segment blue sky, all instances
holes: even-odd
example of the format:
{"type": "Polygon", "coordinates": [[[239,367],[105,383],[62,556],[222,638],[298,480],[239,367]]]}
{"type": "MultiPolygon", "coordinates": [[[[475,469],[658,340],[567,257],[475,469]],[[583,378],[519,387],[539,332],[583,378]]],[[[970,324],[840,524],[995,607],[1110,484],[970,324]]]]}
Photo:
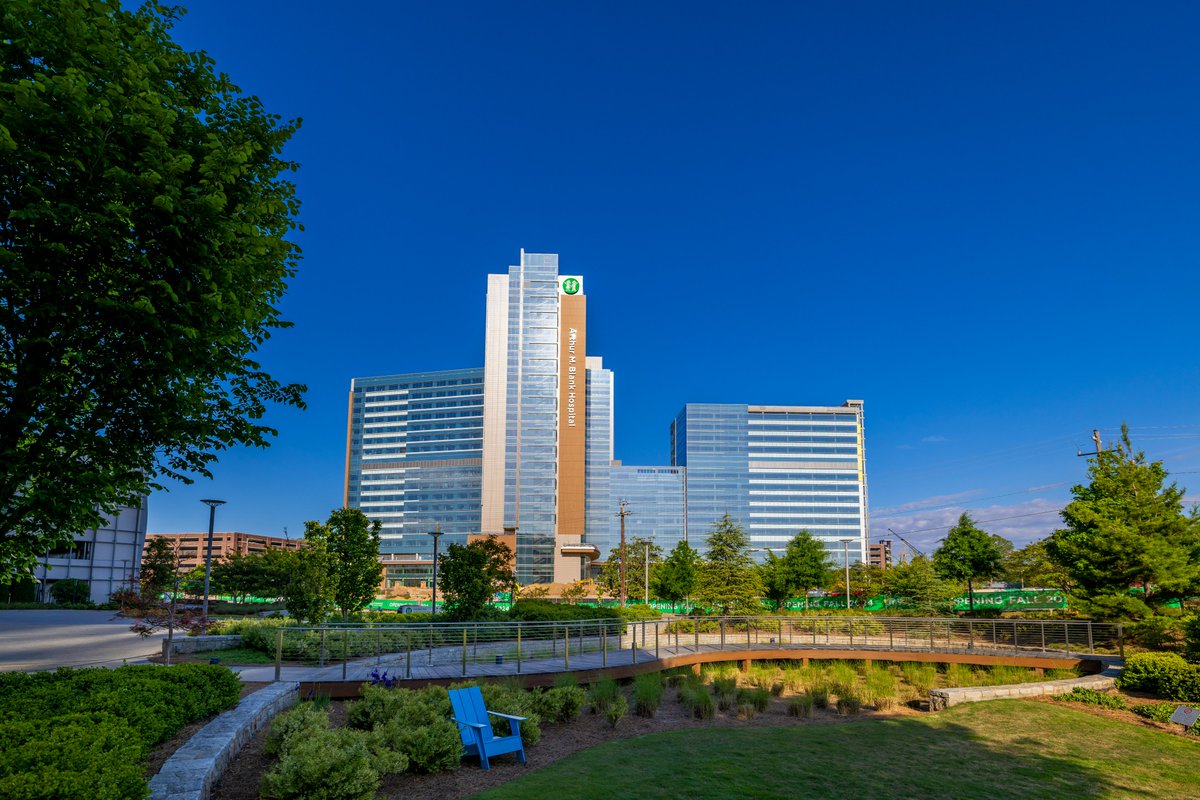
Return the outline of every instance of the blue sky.
{"type": "Polygon", "coordinates": [[[309,384],[308,411],[273,414],[281,435],[270,450],[223,453],[214,479],[151,497],[151,531],[196,530],[208,522],[200,497],[224,497],[217,527],[275,534],[324,516],[341,501],[347,391],[350,377],[482,365],[485,275],[513,264],[519,250],[560,253],[563,271],[587,276],[590,349],[617,373],[616,456],[628,463],[666,463],[669,421],[684,402],[832,404],[864,398],[873,538],[891,527],[924,549],[964,508],[1021,543],[1051,531],[1071,485],[1083,479],[1092,427],[1108,439],[1127,420],[1140,447],[1200,488],[1200,360],[1198,356],[1200,128],[1200,7],[1192,3],[596,3],[193,2],[175,37],[189,49],[201,49],[276,114],[305,120],[286,155],[300,162],[304,260],[282,307],[296,327],[277,336],[260,355],[274,375],[309,384]]]}

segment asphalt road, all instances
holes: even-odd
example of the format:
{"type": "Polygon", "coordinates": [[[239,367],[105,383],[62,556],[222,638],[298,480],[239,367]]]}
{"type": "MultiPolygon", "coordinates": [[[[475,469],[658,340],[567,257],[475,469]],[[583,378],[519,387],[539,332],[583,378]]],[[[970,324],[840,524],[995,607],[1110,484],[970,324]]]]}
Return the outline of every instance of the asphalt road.
{"type": "Polygon", "coordinates": [[[132,621],[111,611],[55,610],[0,610],[0,671],[28,671],[52,669],[62,666],[120,666],[124,663],[140,661],[160,651],[165,633],[142,639],[129,630],[132,621]]]}

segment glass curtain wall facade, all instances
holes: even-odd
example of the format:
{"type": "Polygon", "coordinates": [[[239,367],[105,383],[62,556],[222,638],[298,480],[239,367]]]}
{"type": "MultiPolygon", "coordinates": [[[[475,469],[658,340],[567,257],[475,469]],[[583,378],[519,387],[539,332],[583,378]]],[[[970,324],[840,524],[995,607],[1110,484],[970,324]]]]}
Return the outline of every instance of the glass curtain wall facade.
{"type": "Polygon", "coordinates": [[[620,521],[616,516],[621,499],[627,501],[626,531],[627,541],[636,536],[649,539],[667,553],[686,537],[687,511],[685,489],[685,471],[683,467],[614,465],[611,471],[611,500],[609,508],[609,529],[606,536],[591,539],[600,549],[602,558],[606,560],[613,549],[619,547],[620,535],[620,521]]]}
{"type": "Polygon", "coordinates": [[[671,425],[672,464],[686,467],[687,526],[692,545],[703,551],[703,539],[714,523],[727,512],[748,530],[759,561],[766,557],[761,550],[781,548],[799,531],[806,530],[825,544],[836,563],[842,564],[844,548],[851,562],[866,560],[867,501],[861,401],[848,401],[844,406],[763,406],[688,404],[671,425]]]}
{"type": "Polygon", "coordinates": [[[438,525],[443,533],[441,550],[451,543],[466,544],[468,534],[479,532],[482,461],[483,369],[468,369],[353,379],[351,386],[345,495],[345,505],[361,509],[370,519],[382,522],[380,554],[403,554],[411,558],[431,558],[434,542],[428,534],[438,525]]]}
{"type": "Polygon", "coordinates": [[[614,376],[611,370],[604,368],[600,357],[587,357],[587,408],[586,521],[584,542],[598,546],[601,560],[607,556],[606,542],[609,527],[616,510],[612,505],[613,437],[613,414],[614,376]]]}

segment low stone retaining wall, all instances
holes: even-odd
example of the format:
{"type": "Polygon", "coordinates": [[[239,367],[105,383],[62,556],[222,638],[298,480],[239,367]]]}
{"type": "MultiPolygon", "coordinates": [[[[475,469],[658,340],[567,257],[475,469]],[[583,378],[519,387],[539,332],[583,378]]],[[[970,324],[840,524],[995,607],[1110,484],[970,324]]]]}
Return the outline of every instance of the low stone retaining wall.
{"type": "Polygon", "coordinates": [[[165,762],[161,770],[149,782],[151,800],[207,800],[214,785],[243,746],[277,714],[297,703],[299,683],[295,682],[278,682],[246,697],[234,708],[221,714],[194,735],[165,762]]]}
{"type": "Polygon", "coordinates": [[[1005,698],[1017,698],[1060,695],[1068,693],[1078,686],[1100,691],[1113,688],[1116,675],[1120,673],[1120,666],[1110,662],[1102,673],[1083,677],[1034,683],[981,687],[930,689],[930,711],[937,711],[963,703],[1005,698]]]}
{"type": "Polygon", "coordinates": [[[169,645],[173,654],[193,653],[204,651],[228,649],[240,647],[243,641],[240,634],[232,635],[208,635],[175,637],[170,643],[163,639],[162,646],[162,652],[164,659],[167,654],[169,645]]]}

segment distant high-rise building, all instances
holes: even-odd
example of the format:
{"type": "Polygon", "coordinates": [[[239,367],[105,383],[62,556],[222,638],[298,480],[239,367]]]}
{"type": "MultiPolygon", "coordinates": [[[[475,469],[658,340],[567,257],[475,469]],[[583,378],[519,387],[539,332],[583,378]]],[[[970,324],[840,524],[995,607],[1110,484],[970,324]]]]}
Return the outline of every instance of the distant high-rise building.
{"type": "Polygon", "coordinates": [[[892,565],[892,540],[884,539],[876,543],[869,543],[867,563],[874,566],[886,569],[892,565]]]}
{"type": "Polygon", "coordinates": [[[672,464],[686,468],[687,522],[689,537],[703,551],[702,540],[715,521],[727,513],[747,529],[753,546],[761,552],[782,547],[799,531],[804,530],[823,542],[838,563],[843,557],[842,540],[847,539],[850,561],[866,560],[867,498],[863,436],[863,402],[851,399],[841,406],[775,406],[687,404],[671,426],[672,464]]]}
{"type": "Polygon", "coordinates": [[[607,557],[619,537],[615,510],[622,499],[628,502],[627,537],[645,536],[667,551],[685,537],[700,551],[711,525],[727,512],[747,528],[757,549],[782,547],[798,530],[807,529],[841,559],[841,539],[850,538],[853,560],[865,559],[866,484],[862,445],[862,402],[833,407],[688,404],[671,425],[671,466],[623,466],[614,461],[614,374],[599,357],[587,353],[587,300],[582,275],[560,275],[558,255],[521,252],[520,263],[488,278],[483,368],[357,378],[351,384],[347,438],[345,503],[382,522],[381,556],[388,585],[420,583],[432,577],[433,530],[442,532],[441,548],[476,535],[500,535],[515,543],[517,579],[523,583],[569,582],[579,578],[587,561],[607,557]]]}

